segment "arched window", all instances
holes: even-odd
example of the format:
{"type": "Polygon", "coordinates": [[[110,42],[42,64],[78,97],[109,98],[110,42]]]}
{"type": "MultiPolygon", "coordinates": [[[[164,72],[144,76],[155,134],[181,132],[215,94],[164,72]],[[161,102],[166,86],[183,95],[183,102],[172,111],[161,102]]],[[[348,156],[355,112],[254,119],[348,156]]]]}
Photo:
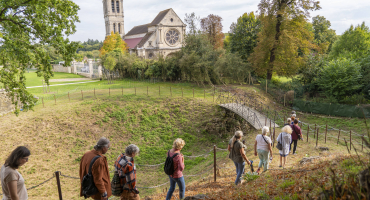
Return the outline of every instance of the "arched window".
{"type": "Polygon", "coordinates": [[[118,14],[120,12],[119,5],[119,1],[116,1],[116,10],[118,14]]]}
{"type": "Polygon", "coordinates": [[[113,33],[116,33],[116,24],[114,22],[113,27],[113,33]]]}
{"type": "Polygon", "coordinates": [[[120,35],[121,33],[121,24],[119,22],[118,27],[118,31],[120,35]]]}
{"type": "Polygon", "coordinates": [[[111,1],[112,7],[112,12],[115,12],[115,7],[114,0],[111,1]]]}

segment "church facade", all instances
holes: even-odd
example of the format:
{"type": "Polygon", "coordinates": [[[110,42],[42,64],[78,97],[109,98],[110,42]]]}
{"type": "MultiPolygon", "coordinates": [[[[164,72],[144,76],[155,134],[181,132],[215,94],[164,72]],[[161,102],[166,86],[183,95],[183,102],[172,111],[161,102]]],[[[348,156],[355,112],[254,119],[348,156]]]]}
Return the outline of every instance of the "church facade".
{"type": "Polygon", "coordinates": [[[154,59],[160,56],[166,57],[181,49],[183,45],[186,28],[186,26],[174,11],[172,8],[159,12],[157,16],[150,23],[133,27],[126,35],[124,32],[124,27],[123,0],[103,0],[105,21],[106,23],[106,32],[108,36],[112,32],[119,32],[122,37],[129,47],[129,52],[134,53],[140,57],[148,59],[154,59]]]}

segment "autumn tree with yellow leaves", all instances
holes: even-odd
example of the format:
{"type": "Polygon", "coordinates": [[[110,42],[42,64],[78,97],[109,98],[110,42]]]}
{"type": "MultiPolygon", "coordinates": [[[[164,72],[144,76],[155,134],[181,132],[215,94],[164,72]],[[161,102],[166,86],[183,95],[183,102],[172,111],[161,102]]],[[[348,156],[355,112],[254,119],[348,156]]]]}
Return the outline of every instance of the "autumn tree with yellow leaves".
{"type": "Polygon", "coordinates": [[[277,75],[290,76],[296,74],[299,67],[305,62],[305,55],[309,54],[311,50],[317,48],[313,42],[314,38],[313,33],[308,30],[307,21],[309,17],[309,11],[317,10],[320,9],[319,2],[314,0],[261,0],[259,7],[259,15],[263,29],[258,36],[258,44],[249,58],[256,73],[260,75],[266,75],[268,80],[271,80],[274,71],[277,75]]]}

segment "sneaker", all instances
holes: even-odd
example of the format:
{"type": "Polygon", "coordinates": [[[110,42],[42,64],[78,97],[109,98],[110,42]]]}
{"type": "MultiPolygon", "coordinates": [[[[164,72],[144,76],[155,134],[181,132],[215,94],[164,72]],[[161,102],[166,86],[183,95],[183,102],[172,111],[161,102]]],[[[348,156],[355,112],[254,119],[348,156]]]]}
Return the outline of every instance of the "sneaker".
{"type": "Polygon", "coordinates": [[[279,167],[282,167],[282,165],[279,165],[279,167]]]}
{"type": "Polygon", "coordinates": [[[297,153],[293,153],[293,155],[297,155],[297,153]]]}

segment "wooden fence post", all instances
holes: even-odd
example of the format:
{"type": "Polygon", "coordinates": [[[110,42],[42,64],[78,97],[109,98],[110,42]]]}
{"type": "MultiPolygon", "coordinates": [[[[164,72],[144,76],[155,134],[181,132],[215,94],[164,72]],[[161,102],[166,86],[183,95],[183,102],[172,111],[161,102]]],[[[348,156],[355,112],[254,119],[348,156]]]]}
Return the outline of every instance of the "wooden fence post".
{"type": "Polygon", "coordinates": [[[110,95],[110,87],[109,89],[109,97],[110,95]]]}
{"type": "Polygon", "coordinates": [[[95,87],[94,89],[94,96],[96,99],[95,87]]]}
{"type": "Polygon", "coordinates": [[[83,91],[81,89],[82,101],[83,99],[83,91]]]}
{"type": "Polygon", "coordinates": [[[325,138],[325,143],[326,145],[327,135],[327,125],[326,123],[326,127],[325,138]]]}
{"type": "Polygon", "coordinates": [[[54,93],[55,104],[56,106],[56,97],[54,93]]]}
{"type": "MultiPolygon", "coordinates": [[[[317,130],[316,123],[315,125],[315,129],[314,130],[316,131],[317,130]]],[[[315,132],[314,133],[314,139],[315,137],[315,132]]]]}
{"type": "Polygon", "coordinates": [[[55,173],[57,184],[59,199],[60,200],[64,199],[62,197],[61,185],[60,182],[60,176],[59,178],[60,173],[61,172],[57,171],[55,173]]]}
{"type": "Polygon", "coordinates": [[[352,143],[352,131],[350,129],[350,149],[351,151],[352,143]]]}
{"type": "Polygon", "coordinates": [[[68,91],[68,95],[69,101],[70,103],[70,96],[68,91]]]}
{"type": "Polygon", "coordinates": [[[307,141],[308,143],[309,130],[309,125],[308,123],[307,136],[307,141]]]}
{"type": "Polygon", "coordinates": [[[216,145],[214,145],[214,182],[216,182],[216,145]]]}
{"type": "Polygon", "coordinates": [[[123,87],[121,87],[121,92],[123,97],[123,87]]]}
{"type": "Polygon", "coordinates": [[[183,88],[181,86],[182,95],[182,99],[183,97],[183,88]]]}
{"type": "Polygon", "coordinates": [[[214,88],[213,98],[213,102],[215,102],[215,86],[213,86],[214,88]]]}
{"type": "Polygon", "coordinates": [[[268,85],[267,80],[266,78],[266,94],[267,92],[267,87],[268,89],[267,83],[268,85]]]}
{"type": "Polygon", "coordinates": [[[284,94],[284,108],[286,105],[286,94],[284,94]]]}
{"type": "Polygon", "coordinates": [[[170,85],[170,92],[172,98],[172,87],[170,85]]]}
{"type": "Polygon", "coordinates": [[[148,85],[147,87],[147,97],[148,95],[148,85]]]}
{"type": "Polygon", "coordinates": [[[319,128],[317,128],[316,142],[316,148],[318,144],[319,131],[319,128]]]}
{"type": "Polygon", "coordinates": [[[48,85],[49,91],[50,94],[50,85],[48,85]]]}
{"type": "Polygon", "coordinates": [[[363,145],[364,135],[362,135],[362,152],[363,150],[363,145]]]}
{"type": "Polygon", "coordinates": [[[340,132],[340,128],[339,131],[338,135],[337,146],[339,144],[340,132]]]}
{"type": "Polygon", "coordinates": [[[194,94],[194,87],[193,90],[193,99],[195,97],[194,94]]]}
{"type": "Polygon", "coordinates": [[[135,97],[136,95],[136,87],[134,87],[135,91],[135,97]]]}
{"type": "Polygon", "coordinates": [[[206,94],[204,89],[204,100],[206,98],[206,94]]]}
{"type": "Polygon", "coordinates": [[[160,95],[160,85],[159,87],[159,97],[160,95]]]}
{"type": "Polygon", "coordinates": [[[43,97],[42,100],[43,107],[45,107],[44,104],[43,97]]]}

